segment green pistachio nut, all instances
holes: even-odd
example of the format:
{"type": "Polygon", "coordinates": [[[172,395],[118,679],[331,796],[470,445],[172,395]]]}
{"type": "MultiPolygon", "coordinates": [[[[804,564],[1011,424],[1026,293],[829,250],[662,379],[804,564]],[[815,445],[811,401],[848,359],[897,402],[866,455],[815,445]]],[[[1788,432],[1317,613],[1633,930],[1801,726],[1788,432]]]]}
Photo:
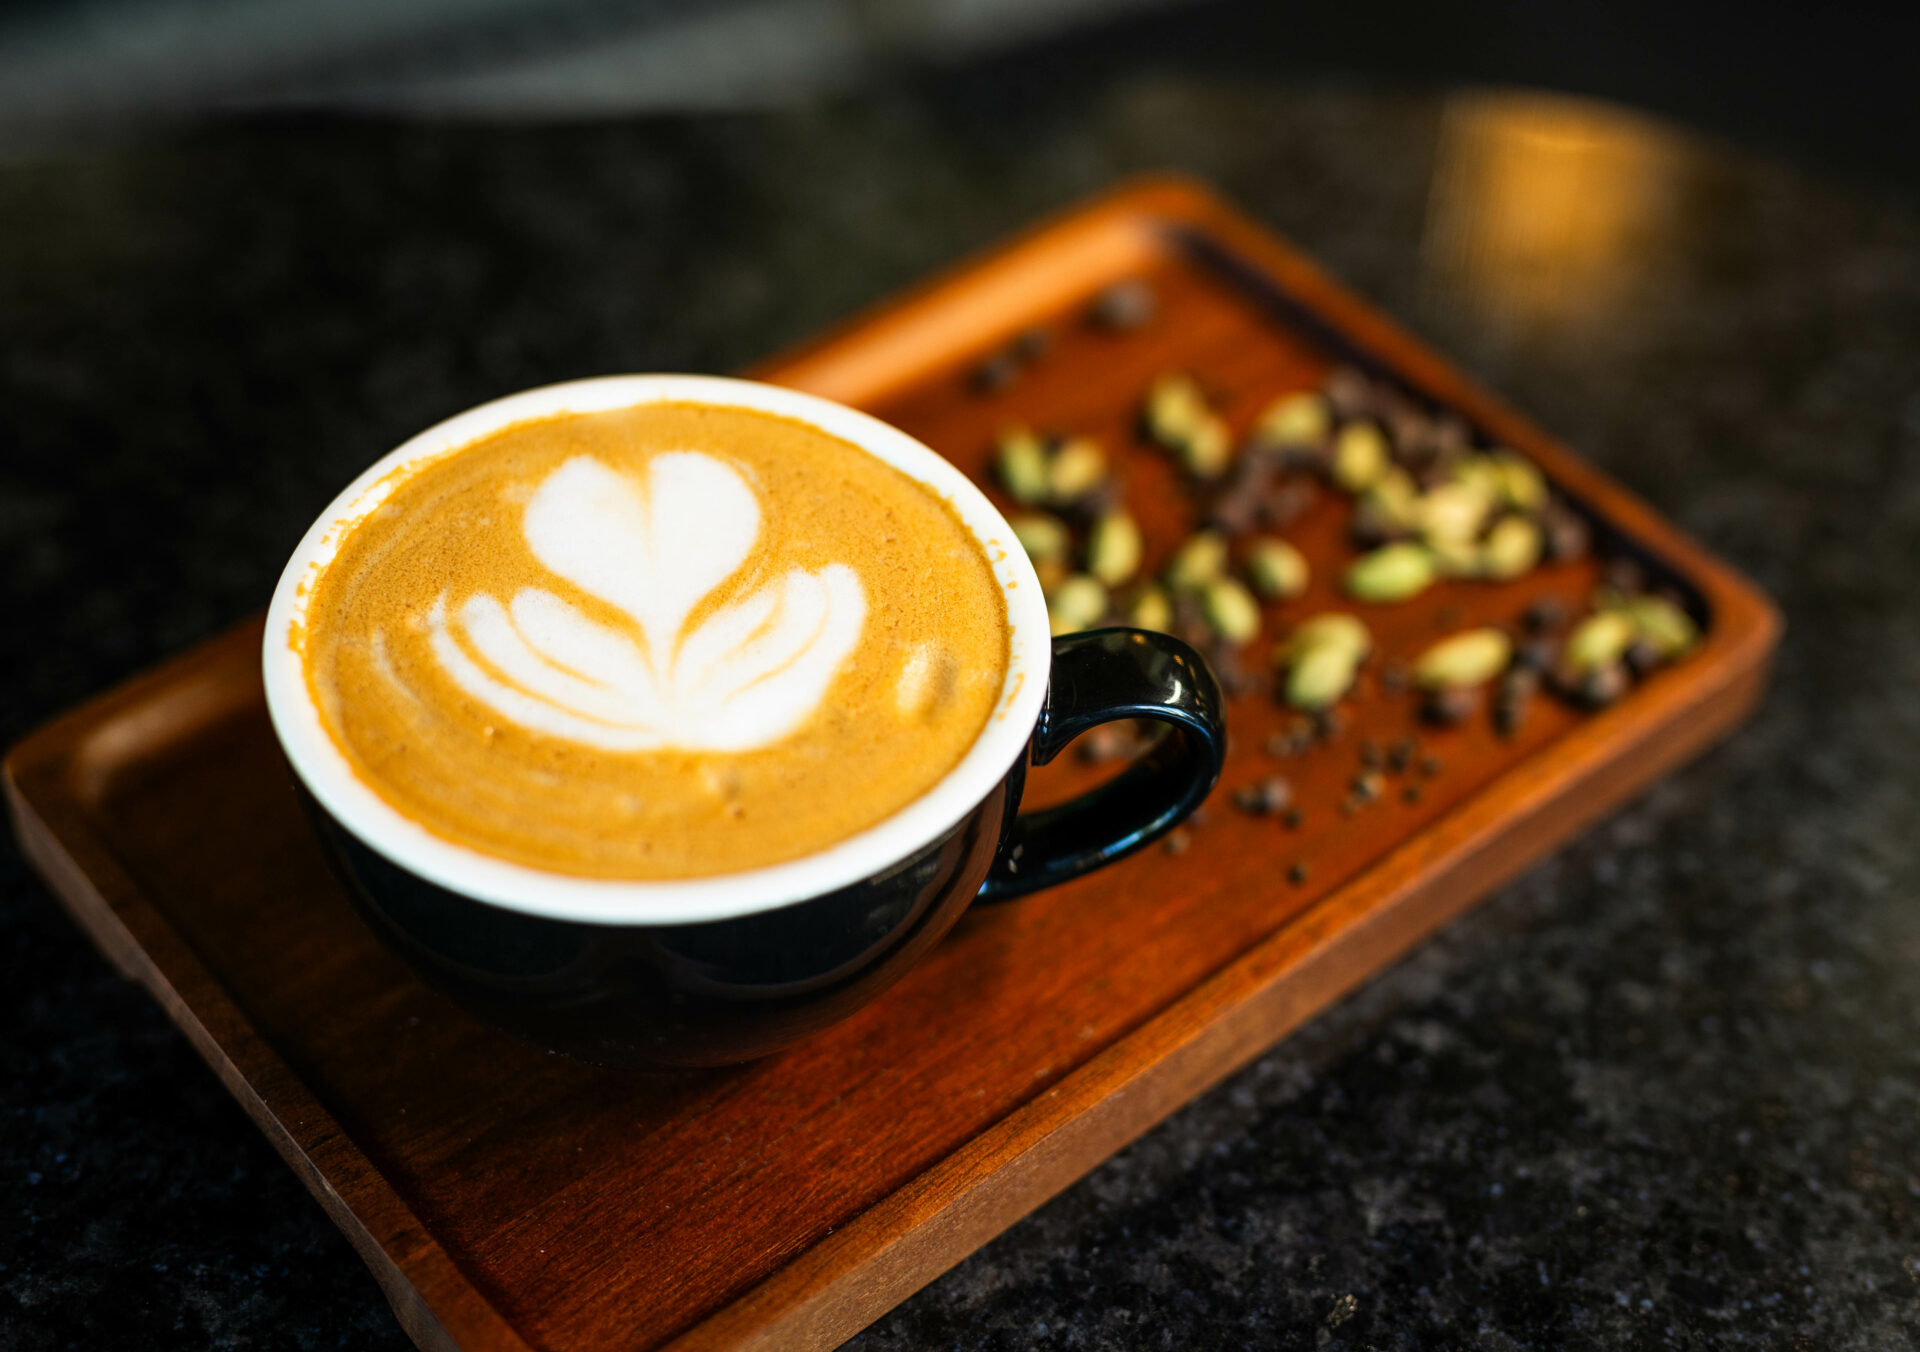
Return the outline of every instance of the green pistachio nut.
{"type": "Polygon", "coordinates": [[[1260,625],[1260,610],[1258,602],[1245,586],[1230,577],[1218,577],[1207,584],[1202,593],[1202,608],[1207,622],[1218,636],[1230,643],[1241,644],[1248,642],[1257,635],[1260,625]]]}
{"type": "Polygon", "coordinates": [[[1607,610],[1588,616],[1569,635],[1562,652],[1562,661],[1576,673],[1586,674],[1618,662],[1637,634],[1637,627],[1632,617],[1624,610],[1607,610]]]}
{"type": "Polygon", "coordinates": [[[1165,582],[1177,590],[1196,590],[1225,573],[1229,543],[1222,532],[1203,530],[1191,535],[1178,549],[1166,569],[1165,582]]]}
{"type": "Polygon", "coordinates": [[[1149,586],[1140,590],[1135,596],[1127,611],[1127,621],[1135,627],[1165,632],[1171,630],[1174,620],[1172,603],[1164,590],[1156,586],[1149,586]]]}
{"type": "Polygon", "coordinates": [[[1359,494],[1376,482],[1390,468],[1391,458],[1387,440],[1377,425],[1369,421],[1353,421],[1341,427],[1336,437],[1331,472],[1335,483],[1349,493],[1359,494]]]}
{"type": "Polygon", "coordinates": [[[1140,565],[1144,543],[1139,527],[1131,515],[1123,510],[1116,510],[1101,516],[1094,524],[1090,532],[1088,548],[1088,571],[1107,587],[1117,586],[1133,577],[1140,565]]]}
{"type": "Polygon", "coordinates": [[[1522,512],[1535,512],[1544,507],[1548,499],[1548,485],[1543,475],[1534,464],[1512,451],[1503,449],[1492,452],[1489,457],[1497,471],[1501,496],[1510,507],[1522,512]]]}
{"type": "Polygon", "coordinates": [[[1480,686],[1501,673],[1510,664],[1513,649],[1509,636],[1498,628],[1484,627],[1455,634],[1430,646],[1416,662],[1413,673],[1416,684],[1426,690],[1460,689],[1480,686]]]}
{"type": "Polygon", "coordinates": [[[1056,636],[1080,631],[1095,626],[1106,615],[1108,607],[1108,590],[1095,578],[1086,574],[1075,574],[1065,579],[1049,597],[1048,606],[1051,633],[1056,636]]]}
{"type": "Polygon", "coordinates": [[[1070,533],[1066,524],[1057,517],[1044,513],[1027,513],[1012,517],[1009,522],[1023,551],[1035,565],[1063,560],[1067,557],[1071,547],[1070,533]]]}
{"type": "Polygon", "coordinates": [[[1304,621],[1295,627],[1282,644],[1276,646],[1274,657],[1277,665],[1288,665],[1311,650],[1324,647],[1337,649],[1349,655],[1355,664],[1365,658],[1372,648],[1371,635],[1366,625],[1358,617],[1342,612],[1323,612],[1304,621]]]}
{"type": "Polygon", "coordinates": [[[1418,523],[1419,490],[1410,475],[1397,466],[1388,469],[1365,490],[1361,501],[1380,521],[1398,531],[1414,530],[1418,523]]]}
{"type": "Polygon", "coordinates": [[[1145,417],[1148,434],[1153,440],[1170,449],[1177,449],[1185,444],[1195,426],[1210,415],[1204,396],[1192,377],[1179,373],[1167,373],[1156,378],[1147,395],[1145,417]]]}
{"type": "Polygon", "coordinates": [[[1538,524],[1528,517],[1509,515],[1496,522],[1481,546],[1481,572],[1488,578],[1504,581],[1521,577],[1533,569],[1541,557],[1544,540],[1538,524]]]}
{"type": "Polygon", "coordinates": [[[1054,453],[1047,467],[1047,494],[1056,503],[1072,503],[1096,489],[1106,479],[1108,471],[1107,458],[1099,443],[1088,437],[1076,437],[1068,440],[1054,453]]]}
{"type": "Polygon", "coordinates": [[[1232,437],[1224,421],[1209,413],[1199,418],[1179,445],[1177,454],[1182,467],[1194,477],[1205,480],[1214,479],[1224,472],[1232,458],[1232,437]]]}
{"type": "Polygon", "coordinates": [[[1652,595],[1633,597],[1625,606],[1625,612],[1634,623],[1637,637],[1653,644],[1664,659],[1670,661],[1684,655],[1699,638],[1698,626],[1681,608],[1666,598],[1652,595]]]}
{"type": "Polygon", "coordinates": [[[1285,681],[1284,696],[1288,705],[1305,710],[1321,710],[1332,706],[1352,687],[1360,659],[1349,649],[1338,644],[1323,644],[1305,649],[1291,662],[1285,681]]]}
{"type": "Polygon", "coordinates": [[[1427,543],[1471,541],[1477,537],[1496,501],[1484,485],[1469,481],[1454,480],[1438,484],[1421,496],[1416,506],[1417,528],[1427,543]]]}
{"type": "Polygon", "coordinates": [[[1256,439],[1271,445],[1296,447],[1321,445],[1331,433],[1331,411],[1325,396],[1309,391],[1282,396],[1273,401],[1260,416],[1256,425],[1256,439]]]}
{"type": "Polygon", "coordinates": [[[1277,537],[1262,536],[1251,545],[1246,562],[1248,576],[1259,595],[1268,600],[1286,600],[1299,596],[1307,587],[1310,575],[1309,563],[1303,553],[1290,543],[1277,537]]]}
{"type": "Polygon", "coordinates": [[[1047,498],[1049,491],[1049,464],[1046,450],[1038,437],[1026,428],[1013,428],[1003,433],[998,440],[994,460],[996,477],[1014,500],[1024,506],[1036,505],[1047,498]]]}
{"type": "Polygon", "coordinates": [[[1400,542],[1386,545],[1361,556],[1348,567],[1344,579],[1345,590],[1358,600],[1377,603],[1395,602],[1417,595],[1434,581],[1437,569],[1433,553],[1424,546],[1409,542],[1400,542]]]}

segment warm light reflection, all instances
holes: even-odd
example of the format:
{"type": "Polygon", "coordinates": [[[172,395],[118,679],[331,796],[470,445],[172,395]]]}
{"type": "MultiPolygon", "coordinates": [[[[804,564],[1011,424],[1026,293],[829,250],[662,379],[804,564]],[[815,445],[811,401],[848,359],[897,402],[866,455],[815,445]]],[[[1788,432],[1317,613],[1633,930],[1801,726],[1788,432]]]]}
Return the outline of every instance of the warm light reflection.
{"type": "Polygon", "coordinates": [[[1659,260],[1658,241],[1671,216],[1680,144],[1655,125],[1612,107],[1558,97],[1526,94],[1474,94],[1451,97],[1444,107],[1423,240],[1424,266],[1442,304],[1466,306],[1499,329],[1524,331],[1566,324],[1582,327],[1613,314],[1647,279],[1659,260]]]}

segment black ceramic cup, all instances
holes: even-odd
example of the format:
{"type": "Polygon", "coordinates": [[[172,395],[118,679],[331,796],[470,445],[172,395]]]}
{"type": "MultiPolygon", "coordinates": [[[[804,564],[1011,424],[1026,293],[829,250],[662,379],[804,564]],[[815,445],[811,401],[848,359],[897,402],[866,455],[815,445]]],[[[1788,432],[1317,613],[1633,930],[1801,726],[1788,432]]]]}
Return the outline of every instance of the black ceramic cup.
{"type": "Polygon", "coordinates": [[[1149,844],[1189,814],[1215,785],[1225,751],[1220,692],[1202,660],[1180,640],[1153,632],[1112,628],[1051,639],[1038,581],[1003,518],[951,464],[898,431],[847,408],[778,388],[704,377],[617,377],[533,390],[472,411],[426,432],[375,464],[320,517],[290,563],[270,607],[263,660],[270,713],[300,795],[341,876],[372,929],[438,987],[479,1016],[547,1048],[601,1064],[642,1067],[710,1066],[746,1061],[784,1048],[849,1014],[898,979],[973,905],[1007,901],[1084,874],[1149,844]],[[734,404],[806,420],[883,458],[943,495],[981,543],[1005,589],[1012,640],[1002,701],[960,764],[923,797],[868,830],[801,860],[730,874],[662,882],[610,881],[549,873],[485,855],[437,836],[397,811],[356,776],[321,726],[305,679],[301,641],[304,598],[344,529],[378,502],[395,471],[470,443],[509,423],[560,412],[633,406],[651,398],[734,404]],[[1153,720],[1165,729],[1149,750],[1115,777],[1076,800],[1025,814],[1018,812],[1028,764],[1044,764],[1089,727],[1119,719],[1153,720]]]}

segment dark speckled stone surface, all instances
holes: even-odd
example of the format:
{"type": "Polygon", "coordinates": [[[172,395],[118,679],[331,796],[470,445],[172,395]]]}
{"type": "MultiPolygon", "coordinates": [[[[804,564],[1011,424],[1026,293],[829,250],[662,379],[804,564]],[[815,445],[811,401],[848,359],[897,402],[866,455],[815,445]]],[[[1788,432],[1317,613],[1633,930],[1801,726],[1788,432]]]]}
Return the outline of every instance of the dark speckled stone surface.
{"type": "MultiPolygon", "coordinates": [[[[0,662],[5,737],[258,607],[305,521],[365,461],[445,413],[514,388],[590,372],[734,368],[1129,170],[1174,166],[1214,180],[1760,580],[1790,621],[1772,698],[1741,735],[1590,834],[858,1337],[856,1348],[1895,1348],[1913,1345],[1920,1322],[1920,218],[1793,171],[1629,123],[1429,97],[1158,80],[1122,71],[1032,90],[982,74],[804,113],[560,129],[251,123],[0,171],[0,662]],[[1543,144],[1579,169],[1545,227],[1504,197],[1543,144]]],[[[153,1005],[109,972],[15,854],[6,854],[0,941],[0,1347],[397,1348],[405,1343],[360,1261],[153,1005]]]]}

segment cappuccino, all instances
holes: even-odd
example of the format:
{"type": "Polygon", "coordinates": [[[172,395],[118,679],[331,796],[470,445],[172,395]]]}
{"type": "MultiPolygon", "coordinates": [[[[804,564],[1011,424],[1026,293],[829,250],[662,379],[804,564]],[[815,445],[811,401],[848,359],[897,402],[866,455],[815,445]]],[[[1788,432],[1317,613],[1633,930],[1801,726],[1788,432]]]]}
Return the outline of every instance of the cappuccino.
{"type": "Polygon", "coordinates": [[[292,632],[314,708],[354,775],[400,813],[436,835],[486,854],[558,873],[625,879],[687,879],[779,863],[819,851],[884,819],[940,782],[975,742],[999,698],[1009,661],[1008,608],[983,547],[942,498],[878,457],[806,423],[735,405],[653,403],[519,423],[390,477],[376,505],[343,528],[333,557],[309,584],[303,619],[292,632]]]}

